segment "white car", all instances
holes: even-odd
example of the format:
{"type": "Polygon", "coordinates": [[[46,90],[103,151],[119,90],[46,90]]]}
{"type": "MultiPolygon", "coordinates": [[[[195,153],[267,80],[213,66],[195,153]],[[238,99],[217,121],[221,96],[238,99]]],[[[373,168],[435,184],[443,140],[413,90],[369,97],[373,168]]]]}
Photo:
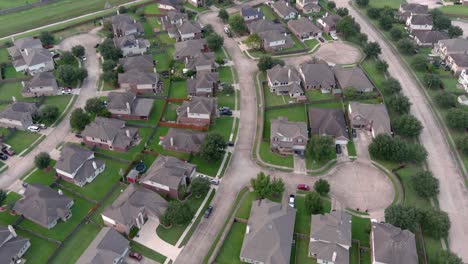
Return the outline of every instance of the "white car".
{"type": "Polygon", "coordinates": [[[330,33],[330,37],[334,40],[336,40],[334,41],[338,40],[338,38],[336,34],[334,33],[330,33]]]}
{"type": "Polygon", "coordinates": [[[294,207],[295,203],[295,195],[291,194],[289,198],[289,206],[290,206],[294,208],[295,206],[294,207]]]}
{"type": "Polygon", "coordinates": [[[72,90],[70,89],[62,89],[61,93],[64,95],[68,94],[72,94],[72,90]]]}
{"type": "Polygon", "coordinates": [[[86,61],[86,57],[84,56],[83,56],[80,58],[84,61],[86,61]]]}
{"type": "Polygon", "coordinates": [[[36,133],[40,131],[40,128],[38,126],[32,125],[33,126],[29,126],[27,129],[28,131],[36,133]]]}

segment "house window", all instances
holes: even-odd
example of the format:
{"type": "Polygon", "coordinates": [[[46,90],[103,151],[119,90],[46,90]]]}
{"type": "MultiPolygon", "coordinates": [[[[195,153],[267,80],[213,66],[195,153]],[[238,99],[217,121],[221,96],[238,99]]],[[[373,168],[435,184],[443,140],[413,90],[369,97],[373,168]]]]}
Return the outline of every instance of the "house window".
{"type": "Polygon", "coordinates": [[[107,143],[107,140],[101,139],[100,140],[101,142],[106,143],[107,143]]]}
{"type": "Polygon", "coordinates": [[[302,143],[303,141],[302,137],[301,139],[300,137],[298,140],[299,143],[302,143]]]}

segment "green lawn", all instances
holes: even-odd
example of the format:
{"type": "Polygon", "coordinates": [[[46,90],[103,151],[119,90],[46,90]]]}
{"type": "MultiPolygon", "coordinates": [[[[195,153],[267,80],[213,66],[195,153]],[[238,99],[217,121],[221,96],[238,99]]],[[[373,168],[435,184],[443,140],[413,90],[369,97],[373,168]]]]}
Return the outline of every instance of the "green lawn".
{"type": "Polygon", "coordinates": [[[319,45],[319,41],[316,39],[313,39],[309,40],[305,40],[304,43],[308,48],[312,50],[313,49],[318,45],[319,45]]]}
{"type": "Polygon", "coordinates": [[[202,12],[206,10],[208,10],[204,7],[196,7],[191,4],[192,3],[186,2],[185,1],[184,6],[185,8],[196,11],[197,12],[202,12]]]}
{"type": "Polygon", "coordinates": [[[351,248],[349,249],[350,255],[350,264],[360,264],[359,261],[359,250],[358,243],[353,242],[351,248]]]}
{"type": "Polygon", "coordinates": [[[263,12],[266,19],[271,20],[276,19],[277,17],[273,10],[269,6],[265,5],[261,5],[260,8],[263,12]]]}
{"type": "Polygon", "coordinates": [[[371,226],[370,219],[366,218],[361,218],[356,216],[352,216],[352,238],[360,241],[360,245],[364,247],[369,247],[369,243],[370,231],[371,226]]]}
{"type": "Polygon", "coordinates": [[[194,164],[197,165],[197,172],[199,172],[210,176],[215,177],[221,165],[223,158],[214,162],[210,161],[203,160],[200,156],[196,155],[189,160],[189,162],[194,164]]]}
{"type": "Polygon", "coordinates": [[[177,111],[176,113],[177,108],[182,104],[180,103],[172,102],[168,102],[164,113],[164,121],[176,121],[177,119],[177,111]]]}
{"type": "MultiPolygon", "coordinates": [[[[160,32],[162,33],[158,34],[157,39],[160,44],[172,45],[176,43],[176,40],[172,38],[170,38],[169,34],[166,32],[160,32]]],[[[176,49],[172,46],[171,48],[164,51],[164,52],[168,53],[171,57],[171,59],[175,50],[176,49]]]]}
{"type": "Polygon", "coordinates": [[[343,108],[342,102],[340,101],[332,101],[334,102],[321,103],[317,103],[311,102],[313,103],[309,104],[310,107],[319,108],[343,108]]]}
{"type": "Polygon", "coordinates": [[[306,92],[306,96],[309,101],[315,101],[317,100],[332,99],[336,97],[331,93],[322,93],[320,89],[314,89],[312,90],[307,90],[306,92]]]}
{"type": "Polygon", "coordinates": [[[22,72],[16,72],[15,68],[11,65],[9,65],[3,69],[4,73],[4,75],[5,79],[14,78],[18,78],[25,77],[25,74],[22,72]]]}
{"type": "Polygon", "coordinates": [[[29,263],[47,263],[48,258],[51,256],[56,249],[58,245],[56,244],[40,238],[27,232],[17,229],[16,228],[16,233],[21,236],[26,237],[30,240],[31,244],[30,248],[26,252],[23,256],[24,259],[28,260],[29,263]]]}
{"type": "Polygon", "coordinates": [[[235,217],[248,220],[249,218],[252,206],[252,203],[256,200],[256,196],[255,192],[249,192],[245,195],[244,199],[241,204],[236,213],[235,217]]]}
{"type": "Polygon", "coordinates": [[[355,146],[353,141],[351,140],[350,140],[347,145],[348,153],[349,156],[357,156],[357,154],[355,146]]]}
{"type": "Polygon", "coordinates": [[[235,83],[233,81],[231,70],[231,67],[229,66],[223,66],[218,68],[219,75],[219,79],[221,83],[227,83],[231,84],[235,83]]]}
{"type": "Polygon", "coordinates": [[[228,107],[231,109],[235,109],[235,92],[233,93],[228,93],[225,91],[221,91],[216,94],[219,108],[220,107],[224,107],[222,106],[228,107]]]}
{"type": "Polygon", "coordinates": [[[38,133],[27,132],[27,131],[16,130],[11,137],[8,138],[5,143],[12,146],[13,150],[18,154],[20,153],[27,148],[36,140],[40,137],[40,134],[38,133]]]}
{"type": "Polygon", "coordinates": [[[0,51],[0,63],[6,63],[10,61],[8,56],[9,56],[8,52],[6,48],[1,48],[0,51]]]}
{"type": "Polygon", "coordinates": [[[458,15],[463,16],[468,16],[468,6],[458,5],[447,5],[449,6],[445,6],[438,8],[441,11],[446,14],[458,15]]]}
{"type": "MultiPolygon", "coordinates": [[[[382,82],[385,81],[385,76],[376,70],[376,61],[374,60],[367,59],[361,63],[361,65],[363,69],[376,86],[380,89],[382,89],[382,82]]],[[[383,90],[381,91],[384,93],[388,93],[387,91],[383,90]]]]}
{"type": "Polygon", "coordinates": [[[165,101],[166,100],[160,99],[154,99],[153,107],[150,115],[148,120],[128,120],[127,123],[144,124],[151,125],[155,125],[157,124],[162,113],[162,109],[164,105],[165,101]]]}
{"type": "Polygon", "coordinates": [[[308,239],[304,239],[296,238],[295,241],[295,251],[294,258],[290,259],[290,263],[301,264],[317,264],[316,259],[312,258],[308,256],[309,250],[309,241],[308,239]]]}
{"type": "MultiPolygon", "coordinates": [[[[295,223],[295,227],[294,232],[303,234],[310,235],[311,214],[309,214],[305,207],[305,196],[301,196],[297,195],[295,198],[296,218],[295,223]]],[[[329,213],[331,210],[331,203],[329,199],[324,197],[322,200],[323,200],[323,209],[322,214],[329,213]]]]}
{"type": "Polygon", "coordinates": [[[369,6],[377,8],[382,8],[386,6],[390,7],[394,9],[398,9],[400,5],[400,4],[404,2],[403,0],[370,0],[369,2],[369,6]]]}
{"type": "Polygon", "coordinates": [[[55,161],[52,161],[50,165],[51,168],[47,172],[43,170],[38,169],[33,173],[26,179],[24,181],[30,184],[37,183],[42,184],[47,186],[51,185],[54,181],[55,169],[53,168],[55,165],[55,161]]]}
{"type": "Polygon", "coordinates": [[[71,98],[72,98],[72,95],[59,95],[57,96],[50,96],[46,97],[43,103],[43,105],[54,105],[58,107],[59,111],[59,113],[63,113],[66,107],[69,103],[71,98]]]}
{"type": "Polygon", "coordinates": [[[285,108],[271,109],[265,111],[264,124],[263,138],[269,140],[270,138],[270,120],[275,119],[279,117],[287,117],[289,122],[290,121],[301,122],[306,122],[307,124],[307,119],[306,110],[304,105],[298,105],[289,107],[285,108]]]}
{"type": "Polygon", "coordinates": [[[13,95],[17,100],[22,100],[23,98],[21,94],[22,86],[21,82],[16,82],[12,83],[6,83],[0,84],[0,100],[12,100],[13,95]]]}
{"type": "MultiPolygon", "coordinates": [[[[0,225],[5,226],[10,225],[19,217],[16,215],[12,215],[10,214],[10,210],[6,210],[5,212],[0,212],[0,225]]],[[[16,201],[18,201],[21,197],[22,196],[14,192],[9,192],[11,193],[8,193],[3,203],[4,205],[8,205],[12,208],[16,201]]]]}
{"type": "Polygon", "coordinates": [[[161,12],[157,4],[151,4],[144,7],[144,14],[161,14],[161,12]]]}
{"type": "Polygon", "coordinates": [[[11,8],[28,4],[36,2],[38,2],[38,0],[17,0],[11,1],[13,0],[0,0],[0,9],[4,9],[11,8]]]}
{"type": "Polygon", "coordinates": [[[333,38],[327,33],[323,33],[322,36],[326,41],[333,41],[333,38]]]}
{"type": "Polygon", "coordinates": [[[170,98],[187,98],[187,83],[184,79],[184,81],[174,81],[171,83],[170,94],[170,98]]]}
{"type": "Polygon", "coordinates": [[[263,86],[263,90],[265,103],[265,107],[275,106],[280,105],[284,105],[289,103],[289,101],[296,101],[287,95],[286,96],[280,95],[275,94],[277,93],[272,93],[269,88],[268,84],[264,83],[263,86]]]}
{"type": "Polygon", "coordinates": [[[156,67],[158,71],[162,71],[167,70],[169,69],[170,61],[172,60],[172,56],[170,54],[163,52],[159,53],[157,53],[153,54],[153,58],[156,62],[156,67]]]}
{"type": "Polygon", "coordinates": [[[405,168],[397,171],[396,173],[399,177],[400,181],[403,186],[405,197],[404,203],[416,206],[420,208],[430,208],[431,205],[429,200],[421,197],[416,193],[412,185],[411,181],[411,177],[415,174],[422,170],[420,167],[410,164],[409,164],[405,166],[405,168]]]}
{"type": "Polygon", "coordinates": [[[190,155],[186,153],[172,151],[164,150],[160,144],[159,146],[160,138],[160,137],[164,137],[167,133],[169,129],[169,127],[160,126],[157,131],[153,139],[150,143],[148,147],[151,150],[160,153],[160,154],[173,156],[179,158],[179,159],[188,160],[188,159],[190,155]]]}
{"type": "Polygon", "coordinates": [[[240,258],[239,258],[246,229],[247,225],[243,223],[238,222],[234,222],[231,229],[226,237],[220,250],[216,258],[215,263],[224,264],[241,264],[240,258]]]}
{"type": "Polygon", "coordinates": [[[231,132],[234,118],[229,116],[221,116],[215,120],[215,123],[210,127],[209,132],[214,132],[219,134],[223,136],[226,141],[228,141],[230,137],[231,132]]]}
{"type": "MultiPolygon", "coordinates": [[[[313,159],[311,154],[308,152],[307,151],[305,156],[306,162],[306,168],[309,169],[318,169],[322,167],[328,162],[332,159],[319,161],[313,159]]],[[[336,158],[336,154],[335,156],[332,158],[336,158]]]]}
{"type": "Polygon", "coordinates": [[[270,142],[268,141],[262,141],[260,144],[260,155],[263,161],[271,164],[293,168],[294,164],[293,157],[292,155],[283,156],[276,153],[273,153],[270,149],[270,142]]]}
{"type": "Polygon", "coordinates": [[[166,259],[167,258],[157,252],[154,251],[134,241],[130,241],[131,250],[139,253],[144,256],[144,257],[149,258],[160,263],[164,263],[166,259]]]}

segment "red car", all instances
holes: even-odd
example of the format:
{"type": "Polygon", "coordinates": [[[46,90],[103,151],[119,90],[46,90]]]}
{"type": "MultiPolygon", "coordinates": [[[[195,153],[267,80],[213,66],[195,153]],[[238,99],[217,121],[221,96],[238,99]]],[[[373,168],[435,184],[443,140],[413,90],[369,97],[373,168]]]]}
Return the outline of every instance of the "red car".
{"type": "Polygon", "coordinates": [[[143,256],[139,253],[131,251],[129,254],[129,257],[134,259],[140,261],[143,259],[143,256]]]}
{"type": "Polygon", "coordinates": [[[297,189],[307,191],[311,190],[310,189],[309,185],[305,184],[298,184],[297,189]]]}

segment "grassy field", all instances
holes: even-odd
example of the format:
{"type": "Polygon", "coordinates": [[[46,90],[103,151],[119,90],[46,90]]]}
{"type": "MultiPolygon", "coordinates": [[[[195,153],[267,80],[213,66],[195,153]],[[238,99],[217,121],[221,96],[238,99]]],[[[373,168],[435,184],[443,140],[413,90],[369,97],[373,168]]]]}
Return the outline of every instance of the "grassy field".
{"type": "Polygon", "coordinates": [[[438,8],[441,11],[446,14],[457,15],[464,16],[468,16],[468,6],[458,5],[448,5],[450,6],[445,6],[438,8]]]}
{"type": "Polygon", "coordinates": [[[287,167],[292,168],[294,164],[292,155],[283,156],[276,153],[273,153],[270,149],[270,142],[268,141],[262,141],[260,145],[260,155],[263,161],[272,164],[280,166],[284,166],[287,167]]]}
{"type": "Polygon", "coordinates": [[[193,164],[197,165],[197,172],[198,172],[211,176],[215,177],[221,165],[223,158],[219,160],[212,162],[214,161],[207,161],[203,159],[198,155],[192,156],[189,162],[193,163],[193,164]]]}
{"type": "Polygon", "coordinates": [[[3,9],[11,8],[28,4],[36,2],[38,2],[38,0],[0,0],[0,10],[3,9]]]}
{"type": "Polygon", "coordinates": [[[40,238],[22,230],[16,229],[16,233],[21,236],[26,237],[30,240],[31,244],[30,248],[28,249],[23,257],[25,259],[35,263],[47,263],[47,260],[52,254],[56,249],[58,245],[56,244],[40,238]]]}
{"type": "Polygon", "coordinates": [[[158,5],[156,4],[151,4],[144,7],[144,13],[147,14],[159,14],[162,12],[159,9],[158,5]]]}
{"type": "Polygon", "coordinates": [[[222,106],[229,107],[230,109],[234,109],[235,107],[235,93],[229,93],[225,91],[221,91],[216,94],[219,108],[220,107],[224,107],[222,106]]]}
{"type": "Polygon", "coordinates": [[[252,203],[256,200],[256,196],[255,192],[248,192],[245,197],[237,211],[235,217],[248,220],[249,218],[252,206],[252,203]]]}
{"type": "Polygon", "coordinates": [[[35,141],[40,137],[40,134],[38,133],[27,132],[27,131],[16,130],[11,137],[8,138],[5,143],[12,146],[13,150],[18,154],[20,153],[27,148],[35,141]]]}
{"type": "Polygon", "coordinates": [[[214,132],[219,134],[223,136],[226,141],[228,141],[231,133],[234,118],[229,116],[221,116],[215,120],[215,122],[210,128],[209,132],[214,132]]]}
{"type": "Polygon", "coordinates": [[[270,139],[270,128],[271,120],[280,117],[287,117],[289,121],[302,122],[306,122],[307,124],[307,119],[306,110],[304,105],[297,105],[285,108],[270,109],[265,111],[264,124],[263,139],[270,139]]]}
{"type": "Polygon", "coordinates": [[[180,103],[172,102],[168,102],[164,113],[164,121],[176,121],[177,119],[177,113],[176,111],[177,109],[180,105],[180,103]]]}
{"type": "Polygon", "coordinates": [[[264,14],[265,18],[271,20],[278,18],[272,9],[266,5],[261,5],[260,8],[264,14]]]}
{"type": "Polygon", "coordinates": [[[400,5],[400,4],[404,2],[403,0],[370,0],[369,2],[369,6],[377,8],[381,8],[386,6],[390,7],[394,9],[398,9],[400,5]]]}
{"type": "Polygon", "coordinates": [[[238,222],[234,222],[218,254],[216,258],[215,262],[221,264],[240,264],[242,263],[239,258],[240,253],[247,225],[243,223],[238,222]]]}
{"type": "Polygon", "coordinates": [[[187,83],[184,79],[184,81],[175,81],[171,83],[170,96],[170,98],[187,98],[187,83]]]}
{"type": "Polygon", "coordinates": [[[8,52],[6,48],[2,48],[1,50],[0,48],[0,63],[6,63],[10,61],[8,56],[9,56],[8,52]]]}

